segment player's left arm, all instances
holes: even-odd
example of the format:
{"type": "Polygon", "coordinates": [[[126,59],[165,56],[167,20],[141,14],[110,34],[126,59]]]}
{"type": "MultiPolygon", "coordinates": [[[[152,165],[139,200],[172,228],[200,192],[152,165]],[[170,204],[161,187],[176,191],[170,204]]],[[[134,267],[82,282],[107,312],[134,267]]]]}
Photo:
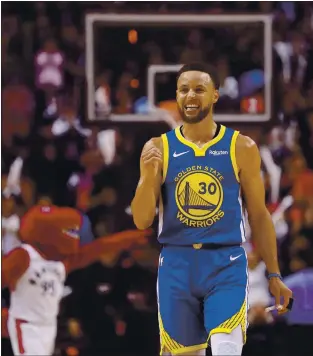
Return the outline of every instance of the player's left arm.
{"type": "Polygon", "coordinates": [[[7,287],[11,288],[9,290],[14,290],[16,285],[18,281],[26,271],[28,269],[30,262],[30,258],[28,252],[24,249],[20,247],[17,247],[10,252],[6,255],[2,257],[2,265],[1,272],[2,284],[2,288],[7,287]]]}
{"type": "MultiPolygon", "coordinates": [[[[253,140],[247,136],[239,135],[236,144],[236,159],[238,167],[240,183],[242,191],[248,214],[248,218],[252,234],[252,238],[261,257],[265,263],[269,274],[273,273],[280,274],[277,253],[277,241],[274,227],[271,216],[266,207],[265,200],[265,189],[261,174],[261,158],[257,146],[253,140]]],[[[275,297],[276,306],[280,304],[280,296],[284,298],[283,308],[285,310],[292,295],[292,293],[279,278],[275,277],[270,278],[270,291],[275,297]]]]}

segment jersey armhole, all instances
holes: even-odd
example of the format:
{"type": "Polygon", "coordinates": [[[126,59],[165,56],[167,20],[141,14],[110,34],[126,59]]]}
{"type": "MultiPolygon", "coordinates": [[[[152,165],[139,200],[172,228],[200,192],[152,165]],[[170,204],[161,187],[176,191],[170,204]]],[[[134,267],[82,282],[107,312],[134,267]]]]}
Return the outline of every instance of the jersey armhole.
{"type": "Polygon", "coordinates": [[[240,182],[239,175],[239,171],[237,163],[236,154],[236,144],[237,138],[239,134],[239,131],[235,131],[233,134],[231,141],[230,150],[230,155],[231,161],[235,176],[237,181],[240,182]]]}
{"type": "Polygon", "coordinates": [[[161,136],[163,144],[163,161],[162,178],[162,183],[164,183],[166,179],[168,167],[169,161],[169,146],[168,139],[166,134],[162,134],[161,136]]]}

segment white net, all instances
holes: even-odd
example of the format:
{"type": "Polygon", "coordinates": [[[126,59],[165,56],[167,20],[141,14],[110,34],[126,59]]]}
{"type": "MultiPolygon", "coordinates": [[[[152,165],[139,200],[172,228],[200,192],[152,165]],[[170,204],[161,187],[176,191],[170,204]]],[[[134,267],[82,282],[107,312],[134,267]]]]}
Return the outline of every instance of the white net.
{"type": "Polygon", "coordinates": [[[89,120],[101,120],[107,118],[113,121],[157,121],[165,117],[171,126],[175,125],[175,112],[176,75],[182,63],[197,61],[204,61],[214,64],[217,68],[221,78],[220,99],[215,109],[215,120],[226,122],[258,122],[270,120],[271,116],[272,47],[271,28],[271,18],[266,15],[146,15],[88,14],[86,18],[86,42],[87,56],[86,60],[88,115],[89,120]]]}

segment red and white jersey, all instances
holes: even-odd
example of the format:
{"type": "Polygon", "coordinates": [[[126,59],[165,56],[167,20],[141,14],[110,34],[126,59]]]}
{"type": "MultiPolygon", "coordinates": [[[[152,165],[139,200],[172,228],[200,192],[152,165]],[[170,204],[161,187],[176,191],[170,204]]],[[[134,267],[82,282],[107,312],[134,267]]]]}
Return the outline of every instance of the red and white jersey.
{"type": "Polygon", "coordinates": [[[63,296],[64,284],[66,276],[65,265],[61,262],[47,260],[43,257],[31,246],[27,244],[22,244],[21,247],[27,251],[30,258],[29,267],[18,281],[15,288],[11,293],[11,300],[9,312],[10,316],[19,319],[35,323],[48,324],[55,323],[59,310],[59,303],[63,296]]]}

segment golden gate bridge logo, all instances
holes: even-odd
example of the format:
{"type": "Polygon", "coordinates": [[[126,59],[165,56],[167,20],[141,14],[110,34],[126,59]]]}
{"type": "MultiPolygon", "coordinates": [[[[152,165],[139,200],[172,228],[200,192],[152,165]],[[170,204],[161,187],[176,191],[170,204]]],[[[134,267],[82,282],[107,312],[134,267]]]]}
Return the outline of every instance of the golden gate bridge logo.
{"type": "Polygon", "coordinates": [[[185,185],[185,187],[179,195],[178,198],[181,205],[186,213],[188,213],[192,209],[205,210],[209,212],[211,212],[215,210],[216,209],[216,205],[212,204],[206,200],[204,199],[198,194],[190,187],[190,183],[187,181],[185,185]]]}
{"type": "Polygon", "coordinates": [[[223,192],[221,183],[215,175],[207,171],[200,170],[202,171],[193,171],[184,175],[178,180],[175,193],[176,201],[179,210],[186,218],[194,220],[205,220],[215,215],[219,210],[223,201],[223,192]]]}

